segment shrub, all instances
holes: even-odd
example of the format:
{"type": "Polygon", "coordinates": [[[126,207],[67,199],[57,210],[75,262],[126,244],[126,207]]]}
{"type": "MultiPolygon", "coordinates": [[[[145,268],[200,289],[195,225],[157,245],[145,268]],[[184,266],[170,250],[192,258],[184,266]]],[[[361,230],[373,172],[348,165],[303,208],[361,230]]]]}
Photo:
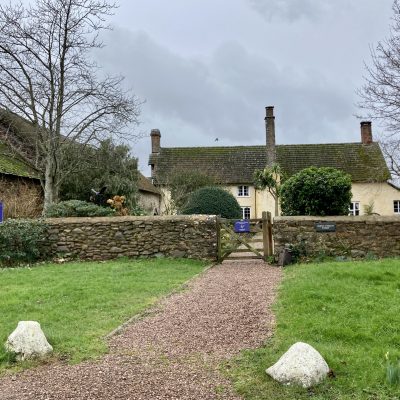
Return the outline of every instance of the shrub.
{"type": "Polygon", "coordinates": [[[69,200],[53,204],[49,207],[46,213],[46,217],[92,217],[107,216],[111,216],[115,215],[115,211],[110,208],[101,207],[95,204],[79,200],[69,200]]]}
{"type": "Polygon", "coordinates": [[[311,215],[320,216],[347,215],[349,206],[351,199],[351,179],[349,175],[334,168],[326,167],[319,168],[311,167],[303,170],[289,178],[282,186],[281,191],[281,207],[283,215],[311,215]]]}
{"type": "Polygon", "coordinates": [[[187,204],[182,211],[183,214],[208,214],[219,215],[224,218],[241,218],[242,212],[238,202],[232,194],[218,187],[203,187],[192,193],[188,200],[187,204]]]}
{"type": "Polygon", "coordinates": [[[40,220],[9,219],[0,224],[0,264],[7,265],[16,264],[20,262],[29,262],[37,260],[40,255],[40,250],[39,245],[47,226],[40,220]]]}

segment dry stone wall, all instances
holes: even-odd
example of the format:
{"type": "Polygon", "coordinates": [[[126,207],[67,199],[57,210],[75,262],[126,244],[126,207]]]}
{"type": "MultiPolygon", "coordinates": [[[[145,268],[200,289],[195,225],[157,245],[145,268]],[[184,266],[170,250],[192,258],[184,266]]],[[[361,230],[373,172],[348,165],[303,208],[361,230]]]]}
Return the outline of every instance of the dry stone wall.
{"type": "Polygon", "coordinates": [[[362,258],[370,254],[380,257],[400,256],[400,216],[389,217],[371,216],[359,216],[349,217],[275,217],[273,226],[274,244],[274,251],[277,256],[288,244],[299,249],[304,248],[309,256],[314,256],[322,254],[333,256],[350,256],[356,258],[362,258]],[[333,222],[335,232],[317,232],[316,222],[326,226],[333,222]]]}
{"type": "Polygon", "coordinates": [[[216,259],[217,249],[216,216],[174,216],[164,217],[158,216],[156,217],[133,217],[61,218],[47,219],[48,230],[43,245],[42,251],[47,256],[75,257],[80,259],[103,260],[121,257],[178,257],[202,259],[216,259]]]}

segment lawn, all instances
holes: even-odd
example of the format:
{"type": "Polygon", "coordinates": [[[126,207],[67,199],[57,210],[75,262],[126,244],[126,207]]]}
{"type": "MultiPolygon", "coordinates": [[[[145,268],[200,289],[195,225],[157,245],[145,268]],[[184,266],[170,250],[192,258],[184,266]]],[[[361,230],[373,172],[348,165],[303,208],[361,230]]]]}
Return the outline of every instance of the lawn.
{"type": "Polygon", "coordinates": [[[119,261],[70,263],[61,265],[53,264],[40,265],[30,268],[0,269],[0,373],[9,367],[9,358],[2,345],[20,320],[34,320],[39,321],[57,356],[67,357],[73,363],[105,353],[107,349],[104,336],[125,321],[152,305],[162,296],[167,294],[204,269],[205,263],[192,260],[172,260],[168,259],[132,261],[124,259],[119,261]]]}
{"type": "Polygon", "coordinates": [[[295,265],[285,269],[284,279],[275,308],[277,323],[275,335],[263,348],[244,352],[237,358],[226,365],[227,374],[231,377],[237,391],[247,400],[303,399],[330,400],[358,399],[379,400],[400,399],[400,385],[389,385],[386,381],[387,351],[390,360],[397,361],[400,357],[400,259],[387,259],[378,261],[330,263],[299,265],[295,265]],[[283,386],[276,383],[265,374],[265,369],[277,361],[290,346],[297,341],[307,342],[316,348],[324,357],[337,378],[329,378],[322,384],[310,390],[283,386]]]}

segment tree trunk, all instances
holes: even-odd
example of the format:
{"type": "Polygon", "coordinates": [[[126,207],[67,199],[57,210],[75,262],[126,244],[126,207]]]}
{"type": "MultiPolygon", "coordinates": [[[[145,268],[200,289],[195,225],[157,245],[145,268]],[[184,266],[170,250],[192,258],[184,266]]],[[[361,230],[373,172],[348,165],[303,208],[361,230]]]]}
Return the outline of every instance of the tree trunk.
{"type": "Polygon", "coordinates": [[[47,210],[50,205],[58,201],[58,186],[56,183],[56,172],[55,174],[56,167],[54,162],[51,156],[48,156],[46,160],[45,172],[44,195],[44,200],[43,215],[45,215],[47,210]]]}
{"type": "Polygon", "coordinates": [[[279,199],[277,196],[275,199],[275,216],[279,216],[279,199]]]}

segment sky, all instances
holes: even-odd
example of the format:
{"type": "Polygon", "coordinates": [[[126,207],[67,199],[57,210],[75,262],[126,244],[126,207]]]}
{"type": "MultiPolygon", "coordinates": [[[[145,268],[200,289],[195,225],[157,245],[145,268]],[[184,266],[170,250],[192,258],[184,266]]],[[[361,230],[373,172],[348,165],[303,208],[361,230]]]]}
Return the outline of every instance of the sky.
{"type": "MultiPolygon", "coordinates": [[[[265,106],[275,106],[277,144],[306,143],[354,142],[360,140],[356,90],[362,86],[365,73],[364,63],[371,63],[370,50],[389,34],[392,0],[143,0],[119,0],[120,6],[110,21],[114,29],[103,34],[105,47],[94,54],[106,73],[125,75],[125,88],[131,89],[143,102],[139,127],[134,131],[144,137],[131,142],[132,152],[139,160],[140,170],[149,176],[147,164],[150,148],[150,132],[153,127],[161,130],[161,146],[211,146],[252,145],[265,143],[265,130],[264,126],[265,106]]],[[[376,125],[374,132],[377,137],[379,129],[376,125]]]]}

